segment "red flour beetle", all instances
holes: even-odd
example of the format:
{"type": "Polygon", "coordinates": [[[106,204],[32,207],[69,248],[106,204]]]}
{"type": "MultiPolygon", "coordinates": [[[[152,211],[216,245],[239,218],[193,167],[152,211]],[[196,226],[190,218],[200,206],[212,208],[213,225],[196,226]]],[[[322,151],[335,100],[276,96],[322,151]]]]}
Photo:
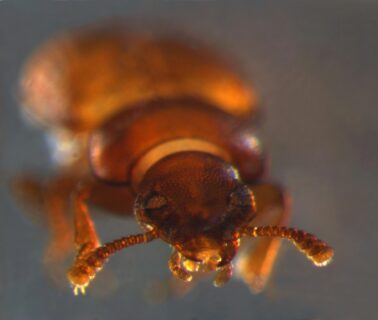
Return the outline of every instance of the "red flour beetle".
{"type": "Polygon", "coordinates": [[[257,109],[255,92],[216,54],[207,47],[166,36],[154,36],[130,31],[120,26],[109,25],[89,28],[62,35],[42,46],[26,64],[21,83],[24,112],[36,123],[44,127],[55,140],[55,151],[59,164],[58,173],[44,185],[27,176],[19,181],[19,186],[30,203],[42,197],[52,234],[51,244],[47,249],[52,260],[61,260],[74,242],[77,248],[77,255],[67,274],[76,294],[84,291],[111,255],[127,247],[160,239],[169,244],[173,251],[167,265],[174,276],[189,282],[195,272],[216,271],[214,285],[221,286],[231,277],[233,269],[232,262],[244,238],[256,238],[256,245],[242,254],[237,264],[241,276],[254,291],[261,290],[268,279],[282,239],[288,239],[317,266],[325,265],[332,260],[333,250],[325,243],[307,232],[286,227],[289,213],[287,194],[282,188],[267,181],[264,172],[265,163],[258,139],[254,136],[253,119],[257,109]],[[87,201],[126,216],[133,214],[143,230],[140,234],[127,236],[101,245],[87,206],[87,201]]]}

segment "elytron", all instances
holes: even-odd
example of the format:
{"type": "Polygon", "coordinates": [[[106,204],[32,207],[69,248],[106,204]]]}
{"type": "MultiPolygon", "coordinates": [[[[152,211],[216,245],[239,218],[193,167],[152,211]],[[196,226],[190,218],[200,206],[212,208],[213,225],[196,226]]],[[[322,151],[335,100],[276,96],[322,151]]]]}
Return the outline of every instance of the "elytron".
{"type": "Polygon", "coordinates": [[[289,240],[317,266],[325,266],[333,257],[333,249],[313,235],[287,226],[290,211],[287,191],[267,178],[266,162],[259,140],[255,137],[256,94],[247,83],[226,61],[204,45],[176,37],[137,32],[120,25],[113,24],[91,27],[70,32],[53,39],[37,50],[26,63],[21,79],[22,109],[32,121],[45,129],[54,143],[54,155],[57,165],[56,174],[43,182],[32,176],[26,175],[17,180],[17,187],[25,201],[35,204],[43,198],[42,212],[46,215],[51,231],[51,241],[46,253],[52,267],[64,259],[72,246],[76,244],[76,257],[66,274],[75,294],[82,293],[113,254],[130,246],[161,239],[173,248],[168,262],[169,271],[177,278],[189,282],[196,273],[215,271],[214,286],[221,286],[229,280],[233,271],[233,260],[241,277],[252,290],[257,292],[263,289],[271,273],[282,238],[289,240]],[[88,202],[125,217],[134,215],[142,229],[142,233],[101,244],[88,208],[88,202]],[[247,247],[235,257],[244,241],[254,237],[255,246],[247,247]]]}

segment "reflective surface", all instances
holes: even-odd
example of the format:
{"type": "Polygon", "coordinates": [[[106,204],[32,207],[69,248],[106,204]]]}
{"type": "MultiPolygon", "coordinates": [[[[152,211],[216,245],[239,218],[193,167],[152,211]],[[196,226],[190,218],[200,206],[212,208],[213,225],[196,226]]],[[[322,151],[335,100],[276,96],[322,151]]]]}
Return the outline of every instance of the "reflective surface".
{"type": "MultiPolygon", "coordinates": [[[[61,30],[116,15],[135,20],[139,18],[165,21],[164,28],[174,26],[217,46],[240,61],[240,67],[253,82],[262,102],[263,118],[261,131],[262,141],[271,154],[272,177],[285,184],[293,195],[293,216],[291,224],[313,232],[329,242],[336,250],[335,261],[326,269],[315,269],[288,244],[284,245],[273,279],[265,292],[256,296],[251,294],[243,283],[235,279],[222,289],[213,288],[209,280],[203,281],[184,297],[164,299],[164,291],[158,282],[170,279],[166,261],[171,251],[162,243],[156,242],[142,248],[134,248],[113,258],[86,297],[74,297],[68,287],[57,288],[47,276],[41,260],[48,233],[28,218],[10,195],[6,185],[1,185],[0,248],[0,319],[117,319],[172,318],[193,319],[313,319],[373,319],[377,311],[375,300],[377,277],[376,251],[378,219],[376,214],[378,181],[377,115],[377,50],[375,31],[377,27],[377,4],[361,1],[310,3],[295,6],[290,0],[278,6],[271,2],[263,5],[219,2],[185,2],[179,1],[126,3],[64,2],[41,3],[20,1],[16,4],[6,1],[0,2],[0,48],[1,176],[2,182],[22,170],[34,170],[48,175],[52,171],[48,152],[42,132],[24,125],[18,113],[17,88],[19,71],[27,56],[42,41],[61,30]]],[[[119,235],[135,233],[138,229],[134,222],[101,214],[96,216],[103,240],[109,240],[119,235]]]]}

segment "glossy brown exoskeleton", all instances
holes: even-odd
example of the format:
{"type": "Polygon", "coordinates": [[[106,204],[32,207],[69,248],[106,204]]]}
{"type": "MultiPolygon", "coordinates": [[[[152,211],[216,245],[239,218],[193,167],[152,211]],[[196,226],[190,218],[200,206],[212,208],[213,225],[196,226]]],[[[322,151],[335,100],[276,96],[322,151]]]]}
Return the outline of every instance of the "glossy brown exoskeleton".
{"type": "Polygon", "coordinates": [[[80,30],[57,38],[49,42],[36,52],[27,63],[22,78],[22,93],[24,110],[34,122],[44,126],[55,140],[55,155],[60,167],[57,175],[44,184],[26,176],[16,182],[18,189],[29,202],[37,203],[36,199],[43,198],[43,207],[52,230],[52,240],[46,254],[50,262],[61,261],[74,241],[77,247],[77,256],[68,272],[68,278],[77,293],[84,290],[112,254],[129,246],[148,242],[160,238],[174,249],[169,262],[170,271],[177,277],[190,282],[193,273],[203,271],[218,271],[213,284],[220,286],[228,280],[232,273],[232,263],[243,238],[257,238],[255,246],[243,252],[237,263],[237,268],[241,276],[254,291],[262,290],[269,276],[282,238],[290,240],[317,266],[325,265],[332,259],[333,251],[326,243],[305,232],[286,227],[289,213],[287,196],[284,190],[265,180],[265,163],[258,139],[254,136],[253,119],[257,109],[254,91],[220,58],[206,47],[167,36],[154,36],[128,31],[120,26],[110,25],[80,30]],[[141,234],[129,236],[101,245],[87,207],[87,201],[126,216],[133,213],[143,229],[141,234]],[[68,213],[73,208],[72,223],[68,213]]]}

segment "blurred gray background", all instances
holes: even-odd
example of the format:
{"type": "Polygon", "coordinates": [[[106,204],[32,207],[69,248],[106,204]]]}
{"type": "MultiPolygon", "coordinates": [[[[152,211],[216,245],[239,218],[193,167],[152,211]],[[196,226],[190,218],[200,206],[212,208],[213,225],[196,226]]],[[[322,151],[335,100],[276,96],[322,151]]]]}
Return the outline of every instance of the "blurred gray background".
{"type": "MultiPolygon", "coordinates": [[[[2,183],[0,193],[0,319],[9,320],[40,319],[184,319],[288,319],[292,320],[359,319],[377,319],[378,259],[378,39],[378,3],[374,1],[179,1],[23,1],[1,0],[0,6],[0,170],[2,183]],[[264,108],[261,136],[271,155],[272,177],[286,185],[293,196],[293,218],[290,224],[313,232],[334,246],[336,253],[334,262],[328,268],[316,269],[289,244],[285,244],[272,279],[266,291],[259,295],[252,295],[244,284],[235,278],[223,289],[215,289],[209,281],[203,281],[188,295],[156,304],[145,297],[151,284],[168,278],[167,261],[170,249],[162,242],[133,248],[114,257],[85,297],[74,297],[68,288],[56,288],[49,279],[41,262],[48,232],[29,221],[15,202],[4,183],[7,178],[22,170],[48,172],[51,168],[42,132],[25,124],[18,114],[17,86],[20,69],[27,56],[44,40],[65,29],[111,17],[121,17],[128,21],[159,21],[208,42],[234,58],[254,83],[264,108]]],[[[108,240],[137,230],[135,223],[100,214],[96,219],[103,240],[108,240]]]]}

